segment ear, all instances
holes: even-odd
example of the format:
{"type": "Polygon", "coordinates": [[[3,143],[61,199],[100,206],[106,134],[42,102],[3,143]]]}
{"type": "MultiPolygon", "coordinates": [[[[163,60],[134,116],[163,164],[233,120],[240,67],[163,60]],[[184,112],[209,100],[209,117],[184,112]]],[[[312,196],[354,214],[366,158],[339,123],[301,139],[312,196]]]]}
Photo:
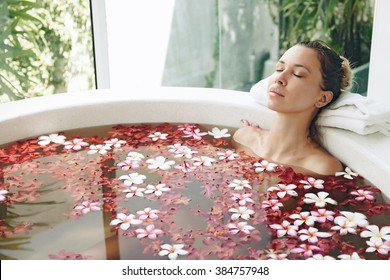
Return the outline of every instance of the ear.
{"type": "Polygon", "coordinates": [[[316,107],[319,108],[323,107],[330,103],[332,101],[333,97],[333,92],[328,90],[329,91],[321,91],[320,96],[320,97],[315,104],[316,107]]]}

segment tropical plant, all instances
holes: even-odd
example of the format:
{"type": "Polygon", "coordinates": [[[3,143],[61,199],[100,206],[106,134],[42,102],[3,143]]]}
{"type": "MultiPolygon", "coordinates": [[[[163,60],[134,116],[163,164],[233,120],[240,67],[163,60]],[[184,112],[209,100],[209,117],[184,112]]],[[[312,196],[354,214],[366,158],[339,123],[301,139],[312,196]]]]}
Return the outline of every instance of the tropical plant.
{"type": "Polygon", "coordinates": [[[279,47],[281,54],[288,48],[300,41],[316,39],[323,40],[334,49],[348,58],[354,67],[360,66],[369,61],[373,20],[374,0],[310,0],[265,0],[268,4],[272,12],[274,21],[279,27],[279,47]]]}

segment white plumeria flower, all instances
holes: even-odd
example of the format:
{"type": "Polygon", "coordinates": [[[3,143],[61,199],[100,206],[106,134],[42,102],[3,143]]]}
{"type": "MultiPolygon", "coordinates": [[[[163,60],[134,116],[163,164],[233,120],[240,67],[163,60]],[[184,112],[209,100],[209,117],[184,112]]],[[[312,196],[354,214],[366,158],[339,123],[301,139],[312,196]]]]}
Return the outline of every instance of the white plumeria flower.
{"type": "Polygon", "coordinates": [[[149,159],[145,162],[149,163],[148,168],[151,169],[156,169],[167,170],[171,168],[171,165],[175,164],[175,161],[169,160],[171,161],[166,161],[166,158],[162,156],[159,156],[154,159],[149,159]]]}
{"type": "Polygon", "coordinates": [[[357,226],[361,227],[365,227],[369,225],[367,218],[364,214],[357,212],[341,211],[340,213],[344,216],[339,216],[335,218],[335,223],[339,223],[339,221],[345,220],[347,223],[349,227],[357,227],[357,226]]]}
{"type": "Polygon", "coordinates": [[[233,208],[229,209],[229,212],[232,212],[231,219],[234,221],[240,218],[240,217],[245,220],[248,220],[250,217],[251,214],[252,216],[255,212],[253,210],[246,208],[248,207],[242,206],[241,207],[235,208],[233,208]]]}
{"type": "Polygon", "coordinates": [[[188,251],[184,250],[184,244],[176,244],[172,245],[168,244],[164,244],[160,246],[162,250],[159,252],[159,256],[164,256],[168,255],[168,258],[171,260],[176,260],[179,255],[187,255],[188,253],[188,251]]]}
{"type": "Polygon", "coordinates": [[[83,141],[83,139],[76,138],[70,141],[66,141],[68,142],[63,143],[65,149],[81,150],[83,148],[81,147],[89,146],[89,144],[83,141]]]}
{"type": "Polygon", "coordinates": [[[106,155],[108,150],[111,150],[111,147],[109,146],[99,144],[97,145],[90,145],[89,148],[88,154],[90,155],[98,153],[102,155],[106,155]]]}
{"type": "Polygon", "coordinates": [[[201,140],[203,136],[207,135],[207,133],[205,132],[200,132],[200,129],[198,128],[196,128],[192,130],[183,130],[183,133],[186,134],[182,137],[192,137],[197,140],[201,140]]]}
{"type": "Polygon", "coordinates": [[[108,146],[114,146],[114,148],[119,148],[123,145],[127,143],[126,142],[125,140],[120,140],[117,138],[113,138],[113,139],[105,141],[105,144],[108,146]]]}
{"type": "Polygon", "coordinates": [[[322,223],[326,222],[327,220],[329,221],[333,221],[334,219],[335,212],[322,208],[315,211],[311,211],[311,215],[315,217],[317,222],[322,223]]]}
{"type": "Polygon", "coordinates": [[[141,161],[145,158],[143,154],[136,152],[129,152],[126,159],[136,161],[141,161]]]}
{"type": "Polygon", "coordinates": [[[293,225],[288,222],[287,220],[283,220],[282,224],[274,224],[270,225],[271,228],[277,230],[277,234],[278,238],[285,236],[286,234],[289,236],[293,237],[297,236],[297,234],[298,226],[293,224],[293,225]]]}
{"type": "Polygon", "coordinates": [[[171,190],[171,189],[164,184],[159,184],[155,186],[150,184],[146,186],[146,190],[145,193],[148,194],[152,194],[152,193],[157,196],[160,196],[164,193],[162,192],[167,192],[171,190]]]}
{"type": "Polygon", "coordinates": [[[200,158],[198,157],[192,158],[193,162],[194,161],[193,165],[196,166],[204,166],[209,167],[213,164],[212,163],[216,161],[216,160],[206,156],[201,156],[200,158]]]}
{"type": "Polygon", "coordinates": [[[139,197],[143,197],[144,195],[145,188],[140,188],[135,186],[131,186],[129,189],[125,189],[121,192],[126,193],[126,198],[130,198],[135,196],[139,197]]]}
{"type": "Polygon", "coordinates": [[[327,255],[324,256],[320,254],[316,254],[311,257],[306,259],[309,260],[335,260],[335,258],[331,256],[327,256],[327,255]]]}
{"type": "Polygon", "coordinates": [[[319,232],[317,228],[313,227],[309,227],[309,229],[303,229],[297,232],[300,234],[299,239],[302,241],[306,241],[306,240],[310,243],[317,243],[318,241],[318,237],[325,238],[330,237],[332,234],[325,232],[319,232]]]}
{"type": "Polygon", "coordinates": [[[297,214],[292,214],[288,217],[295,220],[294,223],[295,225],[299,226],[303,224],[304,223],[309,226],[313,226],[315,223],[317,219],[315,216],[310,215],[310,212],[304,211],[306,212],[301,212],[297,214]]]}
{"type": "Polygon", "coordinates": [[[79,210],[84,214],[86,214],[90,212],[91,211],[100,211],[100,203],[98,202],[82,201],[84,202],[80,203],[82,204],[75,207],[74,208],[74,209],[79,210]]]}
{"type": "Polygon", "coordinates": [[[239,155],[230,150],[226,150],[225,152],[217,152],[218,157],[219,155],[219,160],[225,160],[225,159],[229,160],[233,160],[238,157],[239,157],[239,155]]]}
{"type": "Polygon", "coordinates": [[[117,166],[121,168],[122,170],[127,171],[130,169],[136,169],[140,167],[140,162],[137,160],[125,159],[127,160],[122,161],[117,164],[117,166]]]}
{"type": "Polygon", "coordinates": [[[318,195],[311,193],[305,194],[305,198],[304,201],[306,204],[315,203],[315,206],[320,207],[326,207],[324,206],[328,203],[335,205],[337,205],[337,202],[333,199],[329,197],[329,193],[325,192],[319,192],[318,195]]]}
{"type": "Polygon", "coordinates": [[[359,201],[368,200],[374,200],[373,192],[366,190],[358,189],[360,190],[352,191],[351,194],[356,196],[355,200],[359,201]]]}
{"type": "Polygon", "coordinates": [[[344,178],[353,180],[353,177],[357,177],[358,175],[358,173],[352,172],[352,170],[348,167],[346,167],[345,170],[345,172],[337,172],[336,171],[335,176],[344,176],[344,178]]]}
{"type": "Polygon", "coordinates": [[[233,188],[235,191],[239,190],[243,190],[245,188],[252,189],[251,184],[250,186],[249,181],[245,180],[234,179],[229,185],[229,187],[233,188]]]}
{"type": "Polygon", "coordinates": [[[324,180],[320,179],[316,179],[312,177],[310,177],[306,180],[300,180],[300,183],[304,184],[304,189],[309,189],[313,187],[319,189],[324,189],[323,183],[324,185],[324,180]]]}
{"type": "Polygon", "coordinates": [[[154,225],[153,224],[149,224],[145,229],[140,228],[136,229],[137,237],[139,239],[141,239],[147,237],[153,240],[157,238],[159,234],[160,235],[163,234],[163,231],[159,229],[156,229],[154,225]]]}
{"type": "Polygon", "coordinates": [[[346,254],[342,254],[338,256],[337,257],[342,260],[363,260],[358,254],[357,252],[354,252],[350,255],[346,254]]]}
{"type": "Polygon", "coordinates": [[[179,144],[181,143],[175,143],[177,144],[169,145],[168,148],[168,152],[173,153],[175,153],[179,151],[183,148],[187,148],[189,147],[179,144]]]}
{"type": "Polygon", "coordinates": [[[141,210],[137,211],[138,216],[139,214],[139,219],[144,220],[149,218],[154,220],[159,218],[158,217],[159,210],[153,209],[152,209],[149,207],[148,207],[143,210],[141,210]]]}
{"type": "Polygon", "coordinates": [[[288,254],[284,253],[278,252],[278,250],[268,249],[270,250],[266,251],[268,258],[268,259],[281,260],[287,260],[287,258],[288,254]]]}
{"type": "Polygon", "coordinates": [[[6,200],[6,199],[5,195],[10,192],[6,191],[8,190],[1,189],[3,190],[0,190],[0,202],[1,202],[5,200],[6,200]]]}
{"type": "Polygon", "coordinates": [[[192,171],[196,170],[196,166],[190,166],[185,160],[182,165],[175,165],[174,168],[177,169],[178,169],[185,173],[194,172],[192,171]]]}
{"type": "Polygon", "coordinates": [[[211,132],[209,131],[208,130],[208,134],[212,136],[216,139],[227,137],[229,137],[232,135],[228,133],[228,129],[225,128],[221,130],[219,128],[215,127],[213,127],[211,132]]]}
{"type": "Polygon", "coordinates": [[[136,219],[136,216],[132,214],[127,215],[123,213],[118,213],[115,219],[110,222],[110,225],[116,225],[120,224],[120,228],[125,231],[130,228],[131,225],[138,225],[142,223],[142,221],[138,219],[136,219]]]}
{"type": "Polygon", "coordinates": [[[281,209],[279,208],[284,206],[279,200],[275,199],[269,199],[271,200],[266,200],[262,202],[262,208],[270,208],[274,211],[281,209]]]}
{"type": "Polygon", "coordinates": [[[168,134],[159,132],[155,132],[151,134],[147,137],[151,138],[154,141],[162,140],[166,140],[168,138],[165,138],[169,135],[168,134]]]}
{"type": "Polygon", "coordinates": [[[379,227],[376,225],[369,225],[365,227],[367,230],[362,231],[360,235],[361,237],[366,238],[370,237],[370,241],[375,243],[378,241],[384,242],[383,241],[383,240],[390,241],[390,226],[383,226],[380,230],[379,227]]]}
{"type": "Polygon", "coordinates": [[[313,251],[321,251],[321,248],[315,245],[311,244],[300,244],[299,247],[295,248],[294,248],[290,251],[293,253],[303,253],[305,258],[309,258],[309,257],[313,256],[313,251]]]}
{"type": "Polygon", "coordinates": [[[46,135],[42,136],[41,136],[37,139],[41,141],[38,142],[39,145],[44,146],[45,146],[51,143],[62,144],[66,143],[65,142],[66,137],[63,135],[55,134],[51,134],[47,136],[46,135]]]}
{"type": "Polygon", "coordinates": [[[386,255],[388,254],[390,250],[390,246],[384,243],[380,240],[371,240],[366,242],[369,247],[366,250],[366,252],[374,252],[376,251],[381,254],[386,255]]]}
{"type": "Polygon", "coordinates": [[[194,151],[189,148],[185,146],[182,146],[182,147],[178,149],[175,153],[175,156],[173,157],[178,158],[185,157],[189,159],[192,158],[192,154],[197,153],[199,152],[195,151],[194,151]]]}
{"type": "Polygon", "coordinates": [[[332,227],[331,226],[331,230],[339,231],[340,235],[346,235],[350,233],[352,234],[356,234],[356,227],[351,225],[344,217],[341,217],[345,219],[336,219],[339,217],[336,217],[335,222],[336,225],[332,227]]]}
{"type": "Polygon", "coordinates": [[[268,162],[267,160],[262,160],[261,162],[257,162],[252,165],[256,167],[255,170],[256,173],[260,173],[264,171],[267,171],[272,172],[276,170],[277,164],[268,162]]]}
{"type": "Polygon", "coordinates": [[[271,192],[274,191],[278,191],[276,195],[280,198],[284,198],[286,195],[287,194],[291,196],[298,196],[298,195],[296,191],[293,190],[297,188],[298,187],[294,184],[289,184],[288,185],[282,184],[277,184],[276,186],[272,186],[266,190],[271,192]]]}
{"type": "Polygon", "coordinates": [[[131,186],[134,184],[142,184],[146,178],[146,176],[138,173],[132,173],[128,175],[123,175],[118,178],[120,180],[124,180],[124,184],[127,186],[131,186]]]}
{"type": "Polygon", "coordinates": [[[239,201],[238,202],[240,206],[245,206],[247,202],[254,203],[254,200],[251,198],[252,194],[253,193],[246,193],[240,194],[242,193],[233,193],[231,197],[231,200],[235,201],[239,201]]]}
{"type": "Polygon", "coordinates": [[[231,235],[235,235],[241,232],[248,234],[250,234],[250,231],[256,229],[252,226],[247,224],[247,222],[243,221],[236,224],[237,223],[230,223],[226,226],[229,228],[229,232],[231,235]]]}

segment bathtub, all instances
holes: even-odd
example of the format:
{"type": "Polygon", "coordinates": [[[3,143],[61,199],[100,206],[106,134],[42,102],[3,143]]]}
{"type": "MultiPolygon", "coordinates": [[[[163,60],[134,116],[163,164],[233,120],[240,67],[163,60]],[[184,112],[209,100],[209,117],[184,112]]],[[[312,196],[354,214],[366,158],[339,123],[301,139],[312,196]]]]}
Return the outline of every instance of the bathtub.
{"type": "MultiPolygon", "coordinates": [[[[261,123],[264,128],[268,128],[273,118],[273,112],[253,100],[249,93],[231,90],[175,87],[160,87],[129,90],[108,89],[87,91],[80,93],[66,93],[17,101],[10,103],[0,104],[0,145],[17,140],[65,130],[114,124],[163,122],[211,124],[218,126],[241,127],[240,119],[246,119],[253,120],[261,123]]],[[[325,146],[330,152],[353,170],[381,189],[386,199],[390,198],[390,137],[378,133],[367,136],[361,136],[349,131],[332,128],[323,128],[325,146]]]]}

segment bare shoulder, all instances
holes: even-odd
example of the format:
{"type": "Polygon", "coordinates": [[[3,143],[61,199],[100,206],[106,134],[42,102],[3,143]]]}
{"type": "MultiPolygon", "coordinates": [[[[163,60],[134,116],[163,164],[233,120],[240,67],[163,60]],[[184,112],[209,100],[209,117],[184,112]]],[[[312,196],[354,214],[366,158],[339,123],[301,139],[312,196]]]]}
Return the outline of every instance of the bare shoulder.
{"type": "Polygon", "coordinates": [[[324,175],[334,175],[336,172],[343,171],[343,166],[341,162],[336,158],[330,154],[326,151],[321,149],[316,149],[314,153],[311,154],[311,156],[307,157],[306,164],[304,164],[311,167],[310,169],[319,174],[324,175]]]}
{"type": "Polygon", "coordinates": [[[255,138],[261,134],[263,130],[261,128],[250,126],[245,126],[236,130],[234,134],[233,133],[232,141],[233,145],[241,144],[242,145],[248,146],[252,143],[254,138],[255,138]]]}

